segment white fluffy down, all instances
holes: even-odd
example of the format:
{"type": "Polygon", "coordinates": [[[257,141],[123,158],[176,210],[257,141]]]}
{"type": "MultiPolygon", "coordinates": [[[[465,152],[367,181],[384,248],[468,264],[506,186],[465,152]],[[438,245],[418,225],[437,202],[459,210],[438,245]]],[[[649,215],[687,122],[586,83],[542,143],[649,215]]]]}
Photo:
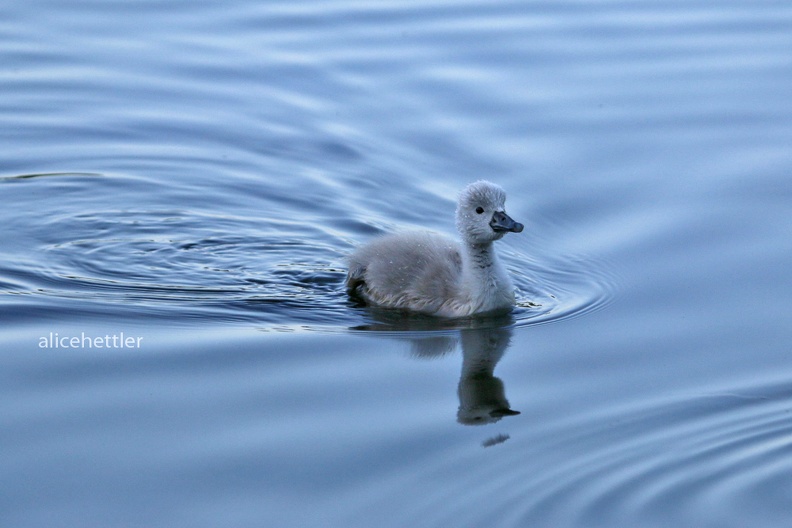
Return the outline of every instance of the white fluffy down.
{"type": "Polygon", "coordinates": [[[456,225],[462,239],[462,244],[440,234],[429,232],[409,232],[381,237],[357,249],[349,258],[349,269],[346,283],[348,290],[368,303],[384,307],[395,308],[447,317],[461,317],[484,312],[507,311],[515,304],[512,283],[494,251],[493,242],[503,237],[506,232],[520,232],[524,226],[515,222],[504,213],[505,193],[499,186],[485,181],[478,181],[466,187],[460,195],[456,213],[456,225]]]}

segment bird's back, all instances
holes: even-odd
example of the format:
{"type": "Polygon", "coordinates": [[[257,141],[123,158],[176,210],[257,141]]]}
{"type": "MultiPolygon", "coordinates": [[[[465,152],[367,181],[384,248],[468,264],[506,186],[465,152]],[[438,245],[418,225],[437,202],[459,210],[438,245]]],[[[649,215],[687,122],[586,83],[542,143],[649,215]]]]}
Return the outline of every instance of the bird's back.
{"type": "Polygon", "coordinates": [[[458,299],[462,262],[458,243],[447,237],[431,232],[409,232],[381,237],[355,251],[350,257],[350,266],[346,287],[365,300],[378,305],[432,313],[438,311],[442,305],[458,299]]]}

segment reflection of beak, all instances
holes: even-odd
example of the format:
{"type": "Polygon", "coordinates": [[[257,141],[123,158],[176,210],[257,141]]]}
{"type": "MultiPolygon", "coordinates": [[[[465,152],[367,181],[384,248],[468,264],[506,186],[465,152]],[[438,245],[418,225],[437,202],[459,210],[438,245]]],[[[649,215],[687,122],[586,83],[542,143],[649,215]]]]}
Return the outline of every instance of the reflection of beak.
{"type": "Polygon", "coordinates": [[[507,408],[503,408],[501,409],[495,409],[489,413],[491,417],[495,418],[499,418],[505,416],[511,416],[518,415],[521,413],[518,411],[507,408]]]}
{"type": "Polygon", "coordinates": [[[522,231],[524,227],[523,224],[516,222],[503,211],[496,211],[493,215],[490,224],[491,228],[497,233],[513,232],[518,233],[522,231]]]}

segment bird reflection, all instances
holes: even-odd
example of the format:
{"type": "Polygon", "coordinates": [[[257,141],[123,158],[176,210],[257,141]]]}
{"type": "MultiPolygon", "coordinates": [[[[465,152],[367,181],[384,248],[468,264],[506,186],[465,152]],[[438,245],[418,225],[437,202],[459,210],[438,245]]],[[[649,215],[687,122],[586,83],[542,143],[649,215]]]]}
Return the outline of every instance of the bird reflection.
{"type": "Polygon", "coordinates": [[[494,369],[508,347],[511,337],[511,328],[496,328],[462,329],[461,339],[463,358],[461,375],[458,387],[458,393],[460,405],[457,415],[458,422],[467,425],[480,425],[497,422],[503,417],[517,415],[519,411],[512,410],[505,395],[505,389],[502,380],[494,375],[494,369]]]}
{"type": "MultiPolygon", "coordinates": [[[[508,348],[511,340],[513,319],[510,315],[439,321],[435,318],[415,316],[400,316],[392,312],[385,312],[376,317],[377,322],[357,329],[371,331],[403,331],[410,342],[413,356],[425,358],[443,356],[453,351],[461,342],[462,364],[458,390],[459,406],[456,420],[463,425],[483,425],[497,422],[506,416],[519,415],[519,411],[511,409],[502,380],[494,375],[495,367],[508,348]],[[434,333],[428,335],[422,332],[429,330],[442,330],[454,332],[438,335],[434,333]]],[[[496,439],[487,440],[486,447],[506,440],[509,436],[501,435],[496,439]]]]}

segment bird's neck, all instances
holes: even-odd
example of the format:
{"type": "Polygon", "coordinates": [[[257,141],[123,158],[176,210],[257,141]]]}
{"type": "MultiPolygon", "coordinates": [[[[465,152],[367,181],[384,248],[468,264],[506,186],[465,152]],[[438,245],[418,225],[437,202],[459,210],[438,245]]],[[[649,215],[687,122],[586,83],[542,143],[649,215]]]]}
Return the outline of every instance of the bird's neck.
{"type": "Polygon", "coordinates": [[[467,244],[466,263],[469,267],[468,271],[472,273],[482,274],[486,274],[495,266],[499,263],[492,242],[480,244],[467,244]]]}
{"type": "Polygon", "coordinates": [[[463,272],[464,282],[463,287],[471,302],[475,306],[477,311],[488,311],[510,306],[513,302],[514,294],[512,285],[505,270],[501,264],[494,250],[493,242],[482,244],[467,244],[465,253],[463,257],[463,272]]]}

